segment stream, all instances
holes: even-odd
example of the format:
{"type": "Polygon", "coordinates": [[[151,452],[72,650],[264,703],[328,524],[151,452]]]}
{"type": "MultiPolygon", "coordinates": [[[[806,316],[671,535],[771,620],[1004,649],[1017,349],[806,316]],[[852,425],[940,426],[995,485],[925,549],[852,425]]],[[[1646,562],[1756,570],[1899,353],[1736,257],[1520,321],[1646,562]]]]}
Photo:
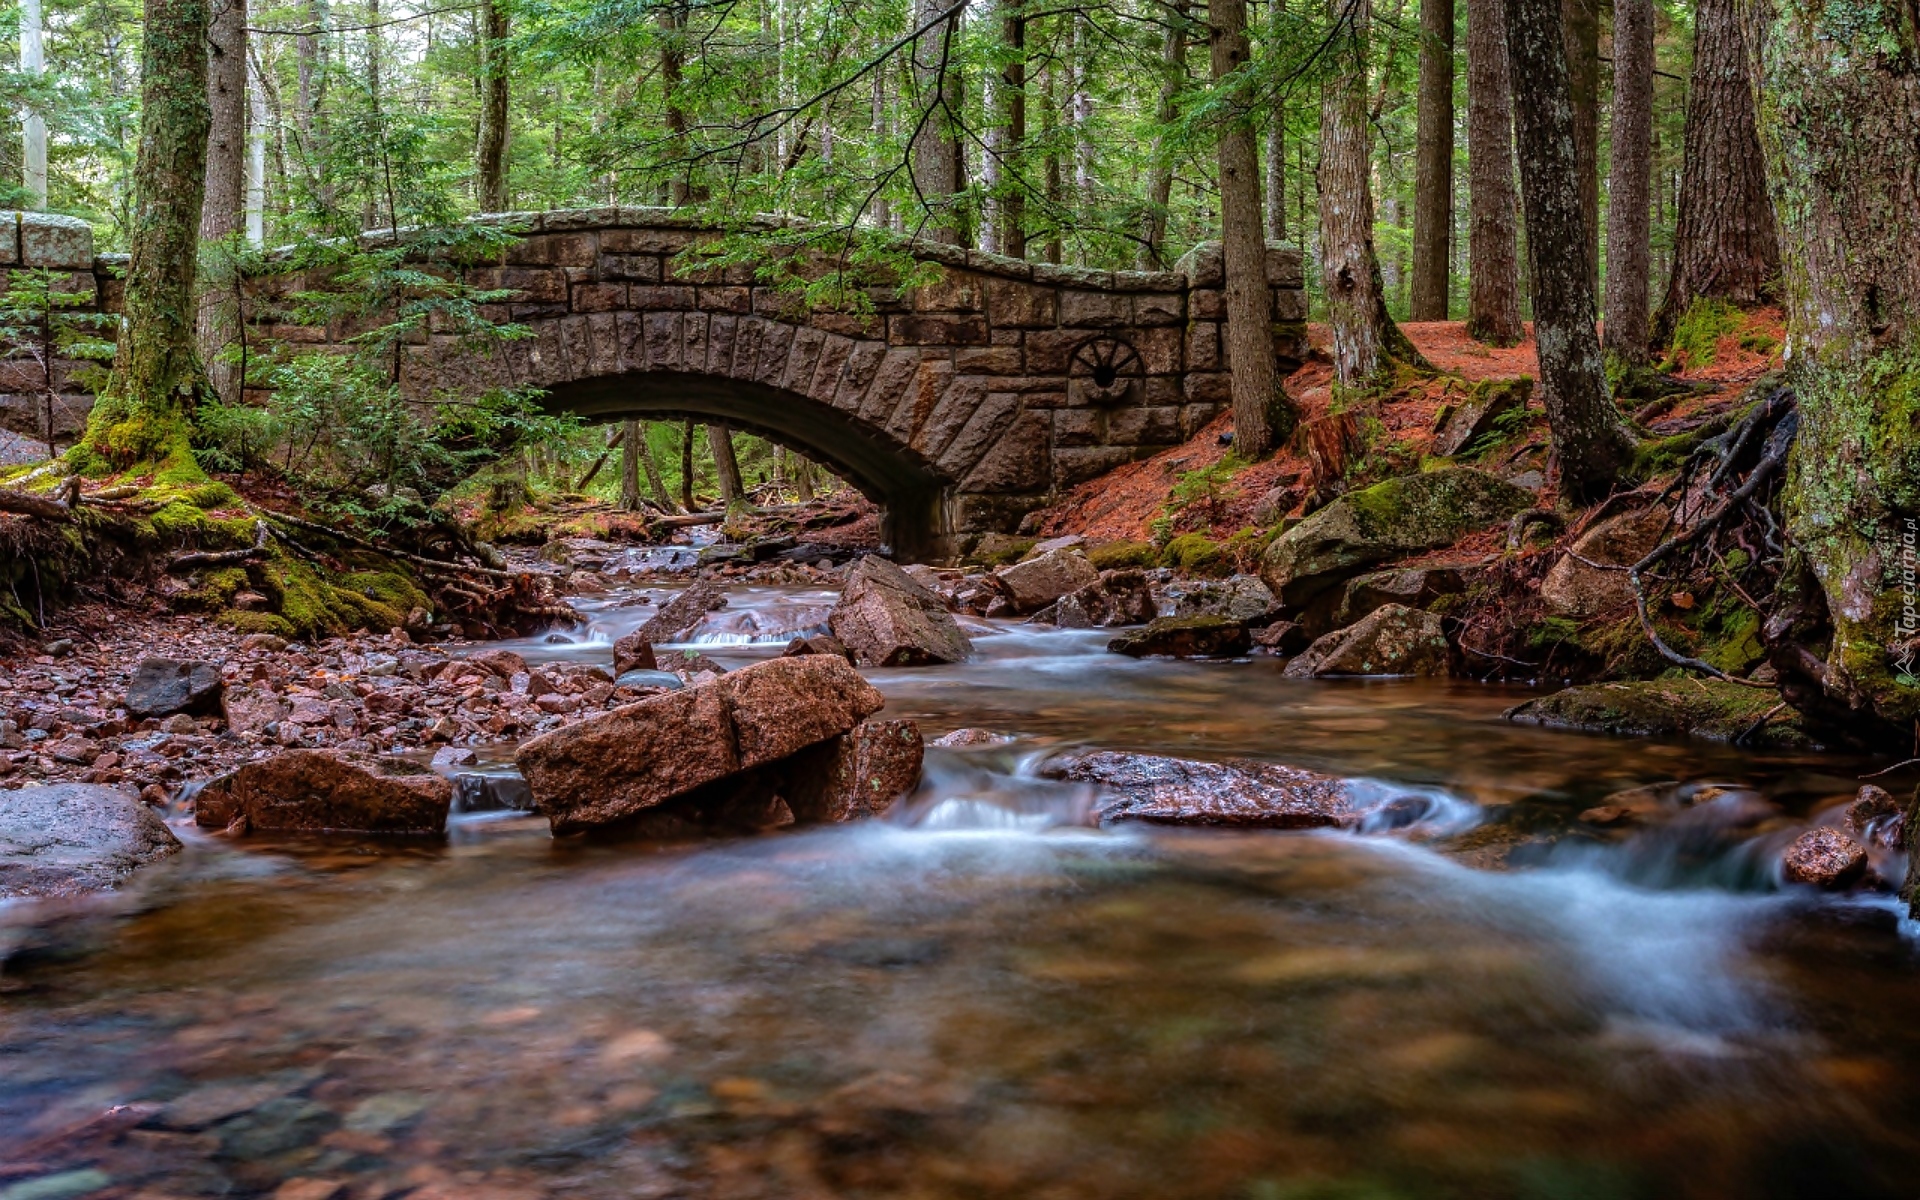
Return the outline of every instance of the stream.
{"type": "MultiPolygon", "coordinates": [[[[929,750],[922,788],[883,821],[696,844],[554,842],[540,818],[486,804],[456,816],[445,843],[201,837],[129,892],[83,907],[0,910],[0,1200],[230,1196],[299,1200],[742,1197],[1646,1200],[1674,1197],[1896,1197],[1920,1193],[1920,1023],[1912,1019],[1916,954],[1889,896],[1830,897],[1776,884],[1777,849],[1857,784],[1858,764],[1834,757],[1749,754],[1709,744],[1613,740],[1508,725],[1499,713],[1531,692],[1465,683],[1283,680],[1278,662],[1142,662],[1103,652],[1110,635],[965,620],[979,653],[965,665],[867,674],[930,738],[965,725],[1020,735],[1005,745],[929,750]],[[1293,833],[1090,827],[1088,795],[1033,773],[1046,753],[1083,745],[1202,758],[1259,757],[1350,777],[1418,818],[1396,829],[1293,833]],[[1655,823],[1599,831],[1576,816],[1620,790],[1670,781],[1728,789],[1655,823]]],[[[739,587],[689,646],[733,668],[825,621],[833,593],[739,587]]],[[[654,611],[620,592],[579,602],[593,622],[569,641],[505,642],[532,661],[610,661],[610,643],[654,611]]]]}

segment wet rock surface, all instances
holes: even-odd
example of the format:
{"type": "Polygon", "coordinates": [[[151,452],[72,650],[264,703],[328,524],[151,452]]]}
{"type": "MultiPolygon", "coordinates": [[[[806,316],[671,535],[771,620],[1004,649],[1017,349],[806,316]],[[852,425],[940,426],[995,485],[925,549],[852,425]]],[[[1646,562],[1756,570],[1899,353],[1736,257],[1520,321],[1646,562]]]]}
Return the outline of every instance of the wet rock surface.
{"type": "Polygon", "coordinates": [[[348,751],[294,750],[252,763],[208,782],[195,797],[195,820],[200,827],[245,832],[340,832],[386,834],[438,834],[444,830],[453,797],[453,783],[425,766],[407,760],[348,751]]]}
{"type": "Polygon", "coordinates": [[[1802,833],[1788,848],[1782,860],[1783,876],[1788,881],[1829,889],[1845,888],[1858,881],[1865,873],[1869,857],[1864,848],[1844,834],[1832,829],[1818,828],[1802,833]]]}
{"type": "Polygon", "coordinates": [[[180,851],[182,845],[156,813],[126,791],[97,785],[59,784],[0,792],[0,899],[69,896],[116,887],[138,868],[164,859],[180,851]]]}
{"type": "Polygon", "coordinates": [[[891,667],[963,662],[972,652],[972,645],[947,610],[940,598],[897,566],[877,556],[867,556],[854,565],[840,599],[828,619],[832,634],[849,648],[861,666],[891,667]]]}
{"type": "Polygon", "coordinates": [[[124,706],[129,715],[137,717],[162,717],[178,713],[207,713],[217,708],[224,683],[220,669],[212,663],[155,657],[142,661],[136,669],[127,689],[124,706]]]}
{"type": "Polygon", "coordinates": [[[515,759],[556,835],[615,824],[700,788],[772,762],[849,731],[882,707],[883,699],[845,660],[829,654],[764,661],[708,682],[629,705],[523,744],[515,759]]]}
{"type": "Polygon", "coordinates": [[[1631,584],[1625,569],[1653,549],[1671,527],[1671,513],[1663,506],[1651,505],[1604,519],[1583,533],[1549,570],[1540,587],[1541,598],[1551,612],[1564,617],[1585,618],[1633,604],[1631,584]]]}
{"type": "Polygon", "coordinates": [[[1328,827],[1350,823],[1355,815],[1343,780],[1289,766],[1245,760],[1202,762],[1154,755],[1092,750],[1054,760],[1041,767],[1043,777],[1093,785],[1101,793],[1095,808],[1101,822],[1138,821],[1159,824],[1285,829],[1328,827]]]}
{"type": "Polygon", "coordinates": [[[1644,736],[1683,736],[1726,742],[1739,738],[1744,745],[1762,748],[1793,749],[1819,748],[1791,711],[1777,711],[1778,693],[1715,680],[1690,679],[1603,683],[1576,686],[1520,704],[1506,711],[1506,718],[1517,723],[1599,733],[1644,736]]]}
{"type": "Polygon", "coordinates": [[[1321,637],[1287,665],[1284,674],[1296,678],[1335,676],[1443,676],[1448,673],[1449,647],[1438,615],[1391,603],[1372,612],[1353,625],[1321,637]]]}
{"type": "Polygon", "coordinates": [[[727,599],[723,586],[712,580],[700,578],[662,604],[657,613],[625,640],[655,645],[685,641],[704,620],[707,614],[726,607],[727,599]]]}
{"type": "Polygon", "coordinates": [[[1067,595],[1099,582],[1099,570],[1077,549],[1061,547],[998,570],[995,575],[1009,601],[1013,615],[1026,615],[1037,611],[1067,595]]]}
{"type": "Polygon", "coordinates": [[[1158,617],[1141,630],[1116,638],[1108,644],[1109,651],[1136,657],[1158,656],[1188,658],[1235,657],[1246,653],[1251,647],[1251,635],[1243,622],[1219,616],[1158,617]]]}

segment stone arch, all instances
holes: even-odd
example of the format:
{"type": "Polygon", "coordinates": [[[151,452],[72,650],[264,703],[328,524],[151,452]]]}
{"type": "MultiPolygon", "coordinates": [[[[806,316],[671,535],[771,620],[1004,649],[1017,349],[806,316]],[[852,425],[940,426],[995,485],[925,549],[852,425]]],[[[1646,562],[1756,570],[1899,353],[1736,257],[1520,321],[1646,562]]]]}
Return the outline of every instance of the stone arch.
{"type": "Polygon", "coordinates": [[[956,482],[913,448],[849,413],[792,390],[756,382],[682,371],[632,371],[573,380],[548,387],[545,404],[593,422],[631,418],[715,421],[768,438],[830,467],[882,507],[882,538],[895,555],[912,560],[941,556],[948,542],[945,498],[956,482]]]}

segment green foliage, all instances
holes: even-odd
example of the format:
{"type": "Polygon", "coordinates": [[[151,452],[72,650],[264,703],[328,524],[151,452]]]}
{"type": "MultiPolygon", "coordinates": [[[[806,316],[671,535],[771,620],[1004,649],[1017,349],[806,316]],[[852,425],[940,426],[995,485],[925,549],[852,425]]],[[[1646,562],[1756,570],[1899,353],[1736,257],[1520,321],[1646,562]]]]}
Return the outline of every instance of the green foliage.
{"type": "Polygon", "coordinates": [[[1160,564],[1191,574],[1223,574],[1231,572],[1232,563],[1220,544],[1198,533],[1187,533],[1172,538],[1161,551],[1160,564]]]}
{"type": "Polygon", "coordinates": [[[10,348],[9,358],[28,364],[26,384],[38,401],[39,417],[46,439],[49,457],[58,452],[54,433],[60,402],[56,363],[63,358],[93,365],[76,374],[73,382],[96,391],[104,384],[105,364],[111,362],[114,352],[112,315],[82,310],[95,300],[90,292],[69,292],[60,285],[72,276],[42,268],[16,268],[6,273],[6,289],[0,293],[0,343],[10,348]]]}
{"type": "MultiPolygon", "coordinates": [[[[1180,525],[1212,525],[1225,517],[1227,503],[1238,496],[1238,489],[1232,486],[1233,477],[1247,464],[1230,452],[1211,465],[1180,473],[1175,480],[1162,514],[1168,533],[1180,525]]],[[[1155,540],[1164,545],[1166,540],[1157,536],[1155,540]]]]}

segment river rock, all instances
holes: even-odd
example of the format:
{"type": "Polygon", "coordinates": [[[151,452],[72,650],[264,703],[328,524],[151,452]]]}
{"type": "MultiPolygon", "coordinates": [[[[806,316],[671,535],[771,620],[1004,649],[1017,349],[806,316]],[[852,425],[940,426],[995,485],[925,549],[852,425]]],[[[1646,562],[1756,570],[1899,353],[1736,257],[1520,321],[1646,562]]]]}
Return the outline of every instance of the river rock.
{"type": "Polygon", "coordinates": [[[208,714],[218,710],[223,681],[219,667],[213,663],[155,657],[144,660],[137,667],[128,687],[124,703],[127,712],[134,717],[161,717],[176,713],[208,714]]]}
{"type": "Polygon", "coordinates": [[[1870,783],[1862,785],[1846,809],[1845,818],[1848,831],[1863,843],[1875,843],[1898,850],[1904,846],[1904,816],[1899,802],[1889,791],[1870,783]]]}
{"type": "Polygon", "coordinates": [[[391,834],[437,834],[444,830],[453,795],[452,783],[428,768],[408,760],[349,751],[308,749],[288,751],[244,765],[209,782],[195,797],[195,822],[203,828],[225,829],[240,823],[241,832],[329,832],[391,834]]]}
{"type": "Polygon", "coordinates": [[[1043,777],[1095,785],[1102,793],[1096,809],[1102,822],[1133,821],[1168,824],[1296,829],[1336,826],[1351,822],[1355,817],[1346,785],[1339,779],[1288,766],[1244,760],[1201,762],[1154,755],[1093,751],[1056,759],[1041,767],[1043,777]]]}
{"type": "Polygon", "coordinates": [[[1337,626],[1351,625],[1384,606],[1394,604],[1423,609],[1439,598],[1460,593],[1466,588],[1461,567],[1449,566],[1402,568],[1364,574],[1347,582],[1333,617],[1337,626]]]}
{"type": "Polygon", "coordinates": [[[558,835],[617,823],[702,787],[788,756],[808,746],[846,733],[882,706],[883,698],[843,659],[829,654],[767,660],[684,690],[654,696],[535,738],[521,747],[516,758],[538,805],[558,835]]]}
{"type": "Polygon", "coordinates": [[[1251,637],[1244,623],[1221,616],[1158,617],[1141,630],[1123,635],[1108,642],[1108,651],[1135,657],[1236,657],[1247,653],[1251,646],[1251,637]]]}
{"type": "Polygon", "coordinates": [[[177,853],[182,845],[160,817],[130,794],[104,786],[68,783],[0,792],[0,899],[69,896],[114,887],[138,868],[177,853]]]}
{"type": "Polygon", "coordinates": [[[1344,675],[1440,676],[1448,674],[1448,645],[1439,615],[1391,603],[1368,614],[1353,625],[1321,637],[1288,664],[1283,673],[1289,677],[1302,678],[1344,675]]]}
{"type": "Polygon", "coordinates": [[[797,657],[809,655],[829,655],[842,658],[851,663],[855,659],[850,649],[837,638],[831,635],[816,635],[811,637],[795,636],[782,651],[782,657],[797,657]]]}
{"type": "Polygon", "coordinates": [[[962,662],[972,653],[972,645],[939,599],[891,562],[871,554],[855,564],[839,601],[829,616],[829,628],[863,666],[890,667],[962,662]]]}
{"type": "Polygon", "coordinates": [[[685,641],[703,621],[707,613],[726,607],[728,602],[724,589],[717,583],[705,579],[696,581],[663,603],[653,616],[629,637],[656,645],[685,641]]]}
{"type": "Polygon", "coordinates": [[[614,665],[613,669],[616,677],[633,670],[658,670],[659,666],[651,642],[644,639],[637,632],[618,639],[613,645],[614,665]]]}
{"type": "Polygon", "coordinates": [[[262,687],[237,687],[224,690],[221,699],[221,709],[230,733],[238,734],[263,731],[268,727],[288,718],[292,709],[282,697],[262,687]]]}
{"type": "Polygon", "coordinates": [[[1250,624],[1265,624],[1276,604],[1273,592],[1256,575],[1233,575],[1225,580],[1203,582],[1189,586],[1175,598],[1173,616],[1218,616],[1250,624]]]}
{"type": "Polygon", "coordinates": [[[1012,605],[1015,615],[1022,615],[1035,612],[1067,595],[1100,581],[1099,570],[1077,549],[1058,548],[999,570],[996,575],[1012,605]]]}
{"type": "Polygon", "coordinates": [[[464,661],[487,671],[503,679],[511,680],[514,675],[528,672],[528,666],[522,655],[510,650],[494,648],[477,652],[466,657],[464,661]]]}
{"type": "Polygon", "coordinates": [[[781,769],[782,780],[779,790],[797,824],[835,823],[884,814],[899,798],[913,791],[920,779],[923,759],[923,741],[914,721],[866,721],[850,731],[794,756],[781,769]]]}
{"type": "Polygon", "coordinates": [[[1465,534],[1505,519],[1533,504],[1534,495],[1483,472],[1467,468],[1450,468],[1385,481],[1333,501],[1275,539],[1263,556],[1260,576],[1284,606],[1296,608],[1373,564],[1450,545],[1465,534]]]}
{"type": "Polygon", "coordinates": [[[1013,735],[974,727],[964,727],[952,731],[934,740],[931,745],[942,748],[965,748],[1007,744],[1016,740],[1013,735]]]}
{"type": "Polygon", "coordinates": [[[1031,618],[1033,623],[1048,624],[1065,629],[1085,629],[1146,624],[1154,619],[1157,609],[1151,586],[1144,572],[1136,569],[1115,569],[1101,573],[1099,580],[1063,597],[1031,618]]]}
{"type": "Polygon", "coordinates": [[[1843,889],[1860,878],[1867,866],[1868,858],[1865,849],[1842,833],[1829,828],[1817,828],[1802,834],[1790,845],[1783,858],[1783,875],[1790,882],[1809,884],[1828,889],[1843,889]]]}
{"type": "Polygon", "coordinates": [[[1776,711],[1779,693],[1717,680],[1685,679],[1598,683],[1571,687],[1519,704],[1502,714],[1512,722],[1601,733],[1649,736],[1678,735],[1724,742],[1740,737],[1747,746],[1783,749],[1815,749],[1819,747],[1791,710],[1776,711]]]}
{"type": "Polygon", "coordinates": [[[1653,505],[1607,518],[1583,533],[1549,571],[1539,587],[1543,603],[1556,615],[1582,620],[1610,610],[1625,608],[1633,603],[1631,584],[1625,570],[1604,570],[1587,562],[1622,567],[1633,564],[1657,546],[1671,526],[1671,515],[1664,506],[1653,505]]]}

